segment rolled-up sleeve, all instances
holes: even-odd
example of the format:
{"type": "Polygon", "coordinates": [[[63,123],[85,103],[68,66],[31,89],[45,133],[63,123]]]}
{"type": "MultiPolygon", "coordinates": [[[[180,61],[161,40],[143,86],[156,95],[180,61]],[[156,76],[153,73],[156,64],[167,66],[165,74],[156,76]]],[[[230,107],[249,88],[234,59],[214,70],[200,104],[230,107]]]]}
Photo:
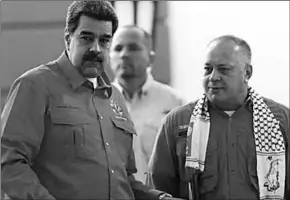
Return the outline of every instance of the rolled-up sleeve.
{"type": "Polygon", "coordinates": [[[178,198],[179,183],[180,181],[176,175],[176,167],[174,163],[175,158],[174,157],[175,147],[174,134],[172,120],[172,116],[170,113],[163,121],[162,125],[159,130],[156,139],[152,155],[149,162],[149,172],[147,176],[147,184],[155,188],[156,189],[161,190],[170,194],[178,198]]]}
{"type": "Polygon", "coordinates": [[[44,118],[47,102],[46,88],[40,78],[36,76],[30,77],[29,78],[24,76],[16,80],[11,87],[5,107],[1,115],[2,132],[1,139],[1,186],[4,193],[12,199],[54,199],[49,193],[41,184],[37,176],[34,172],[31,167],[34,159],[38,154],[44,135],[44,118]]]}

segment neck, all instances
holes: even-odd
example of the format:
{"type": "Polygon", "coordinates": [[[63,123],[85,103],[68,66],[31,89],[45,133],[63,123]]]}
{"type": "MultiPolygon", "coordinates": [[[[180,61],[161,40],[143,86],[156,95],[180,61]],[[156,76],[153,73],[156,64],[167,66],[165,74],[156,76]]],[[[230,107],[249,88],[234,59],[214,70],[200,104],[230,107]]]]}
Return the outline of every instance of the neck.
{"type": "Polygon", "coordinates": [[[135,77],[126,79],[120,78],[118,80],[119,84],[122,86],[125,91],[129,96],[131,98],[133,98],[134,93],[135,93],[140,90],[146,81],[147,79],[147,75],[141,78],[139,77],[135,77]]]}
{"type": "Polygon", "coordinates": [[[228,100],[229,101],[222,101],[224,102],[218,101],[213,104],[218,107],[220,110],[227,111],[232,111],[236,110],[242,106],[246,99],[248,95],[248,90],[246,89],[237,96],[233,98],[228,100]]]}

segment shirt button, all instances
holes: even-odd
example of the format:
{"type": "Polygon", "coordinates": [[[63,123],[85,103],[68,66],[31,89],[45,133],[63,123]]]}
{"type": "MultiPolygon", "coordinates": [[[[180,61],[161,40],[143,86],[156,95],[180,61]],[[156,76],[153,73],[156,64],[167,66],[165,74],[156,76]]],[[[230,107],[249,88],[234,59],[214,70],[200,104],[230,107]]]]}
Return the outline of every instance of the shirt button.
{"type": "Polygon", "coordinates": [[[114,170],[111,170],[111,173],[114,174],[114,170]]]}
{"type": "Polygon", "coordinates": [[[99,117],[102,121],[103,117],[102,116],[99,117]]]}
{"type": "Polygon", "coordinates": [[[110,143],[106,142],[106,146],[109,146],[109,144],[110,143]]]}

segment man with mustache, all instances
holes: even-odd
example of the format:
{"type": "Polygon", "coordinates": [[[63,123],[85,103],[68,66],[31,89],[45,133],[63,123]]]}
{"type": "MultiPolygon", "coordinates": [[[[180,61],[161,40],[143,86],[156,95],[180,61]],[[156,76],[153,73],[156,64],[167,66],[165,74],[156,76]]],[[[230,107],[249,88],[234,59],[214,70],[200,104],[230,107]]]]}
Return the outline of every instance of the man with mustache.
{"type": "Polygon", "coordinates": [[[146,31],[140,27],[133,25],[128,25],[118,29],[113,39],[110,54],[110,61],[112,70],[115,74],[115,79],[113,83],[124,95],[128,110],[136,128],[137,134],[133,136],[133,146],[136,157],[136,164],[138,171],[135,175],[136,179],[145,183],[146,174],[148,171],[148,164],[152,151],[158,128],[161,124],[162,120],[169,111],[178,106],[185,104],[185,100],[171,87],[155,80],[154,79],[151,73],[151,69],[155,54],[152,48],[152,42],[151,35],[146,31]]]}
{"type": "Polygon", "coordinates": [[[48,63],[32,69],[23,74],[14,81],[1,117],[2,132],[1,139],[1,186],[4,193],[12,199],[32,199],[36,200],[69,199],[92,199],[96,200],[121,199],[125,200],[142,199],[172,199],[169,194],[151,189],[134,179],[133,175],[136,171],[134,152],[132,148],[132,138],[136,133],[121,94],[115,87],[111,85],[105,71],[108,64],[108,53],[113,35],[118,27],[118,19],[114,10],[109,2],[93,0],[89,1],[74,1],[68,8],[64,38],[66,49],[57,60],[48,63]]]}
{"type": "Polygon", "coordinates": [[[214,39],[207,47],[205,63],[203,84],[205,94],[198,100],[176,109],[167,116],[159,132],[150,162],[150,176],[155,188],[166,191],[177,197],[199,200],[230,199],[236,200],[271,199],[290,199],[290,162],[289,139],[289,108],[268,98],[262,97],[249,86],[248,82],[252,75],[253,69],[251,63],[251,50],[246,41],[235,36],[225,35],[214,39]]]}

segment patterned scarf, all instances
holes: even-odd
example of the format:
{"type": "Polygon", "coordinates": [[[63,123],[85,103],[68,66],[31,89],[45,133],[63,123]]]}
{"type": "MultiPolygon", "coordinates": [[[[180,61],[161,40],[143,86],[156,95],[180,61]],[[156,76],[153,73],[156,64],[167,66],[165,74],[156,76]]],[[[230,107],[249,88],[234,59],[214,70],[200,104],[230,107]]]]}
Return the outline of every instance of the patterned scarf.
{"type": "MultiPolygon", "coordinates": [[[[259,189],[260,199],[283,199],[284,195],[285,177],[285,146],[283,136],[280,130],[279,121],[275,119],[273,114],[260,96],[251,88],[249,88],[249,93],[250,99],[253,103],[253,126],[257,159],[257,170],[259,189]]],[[[187,134],[186,158],[186,162],[185,166],[189,175],[193,173],[199,173],[204,171],[206,152],[210,128],[210,115],[208,109],[208,101],[204,93],[202,98],[198,100],[191,116],[187,134]]]]}

